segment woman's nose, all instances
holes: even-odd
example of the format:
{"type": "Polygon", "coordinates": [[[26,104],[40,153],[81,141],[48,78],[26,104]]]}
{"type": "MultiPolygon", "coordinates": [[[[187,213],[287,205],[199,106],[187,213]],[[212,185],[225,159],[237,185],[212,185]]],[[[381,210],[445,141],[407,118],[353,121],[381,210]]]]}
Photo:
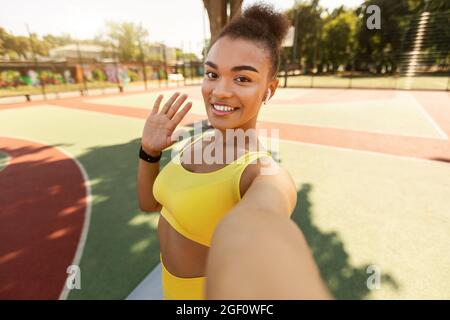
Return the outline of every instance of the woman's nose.
{"type": "Polygon", "coordinates": [[[217,81],[216,84],[213,89],[212,94],[214,96],[217,98],[230,98],[233,94],[226,82],[222,80],[223,81],[217,81]]]}

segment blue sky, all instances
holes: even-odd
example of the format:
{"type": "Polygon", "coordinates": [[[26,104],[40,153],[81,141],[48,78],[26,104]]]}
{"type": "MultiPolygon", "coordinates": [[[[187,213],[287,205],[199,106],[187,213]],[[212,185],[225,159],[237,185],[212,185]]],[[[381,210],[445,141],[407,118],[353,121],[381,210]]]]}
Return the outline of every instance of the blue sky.
{"type": "MultiPolygon", "coordinates": [[[[69,33],[75,37],[84,38],[92,38],[104,28],[104,22],[108,20],[114,21],[142,23],[149,32],[149,41],[162,41],[171,46],[179,46],[183,44],[185,48],[189,47],[195,51],[200,46],[205,34],[209,37],[209,27],[208,20],[204,12],[202,0],[166,0],[162,1],[150,0],[78,0],[74,1],[66,0],[17,0],[13,1],[2,1],[0,13],[0,26],[12,33],[18,35],[26,34],[25,24],[28,23],[32,32],[42,35],[50,33],[56,35],[64,33],[69,33]]],[[[363,0],[320,0],[322,5],[329,8],[334,8],[342,4],[349,6],[355,6],[360,4],[363,0]]],[[[285,9],[290,7],[294,4],[294,0],[265,0],[265,2],[273,3],[277,9],[285,9]]],[[[245,6],[259,0],[244,0],[245,6]]]]}

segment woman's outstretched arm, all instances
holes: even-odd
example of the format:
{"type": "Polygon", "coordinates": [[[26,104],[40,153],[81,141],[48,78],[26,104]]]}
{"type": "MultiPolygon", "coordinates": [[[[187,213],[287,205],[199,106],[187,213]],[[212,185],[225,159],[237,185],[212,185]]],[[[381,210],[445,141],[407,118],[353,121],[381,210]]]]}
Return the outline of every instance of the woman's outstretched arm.
{"type": "MultiPolygon", "coordinates": [[[[178,111],[187,98],[187,95],[180,95],[177,91],[171,97],[163,106],[161,110],[159,110],[163,95],[159,95],[155,102],[154,106],[145,123],[142,135],[141,142],[142,149],[151,156],[156,157],[165,149],[172,145],[174,142],[171,137],[173,132],[192,106],[191,102],[187,103],[180,111],[178,111]]],[[[151,163],[139,159],[137,179],[137,190],[139,207],[143,211],[148,212],[159,211],[161,206],[154,197],[153,192],[153,185],[156,178],[159,173],[159,162],[151,163]]]]}
{"type": "Polygon", "coordinates": [[[208,257],[206,275],[206,299],[331,299],[332,297],[321,278],[317,267],[302,233],[295,223],[289,218],[296,204],[296,190],[291,177],[282,168],[277,175],[258,176],[247,191],[242,199],[222,220],[215,231],[208,257]]]}

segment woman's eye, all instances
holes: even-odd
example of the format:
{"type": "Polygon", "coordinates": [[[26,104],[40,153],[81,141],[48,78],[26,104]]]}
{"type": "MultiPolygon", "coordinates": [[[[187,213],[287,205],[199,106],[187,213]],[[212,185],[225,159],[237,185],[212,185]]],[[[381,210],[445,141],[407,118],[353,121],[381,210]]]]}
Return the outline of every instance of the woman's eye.
{"type": "Polygon", "coordinates": [[[216,74],[212,72],[206,72],[205,74],[207,78],[216,78],[216,74]]]}
{"type": "MultiPolygon", "coordinates": [[[[215,73],[210,71],[209,72],[205,72],[205,76],[210,79],[214,79],[218,77],[219,76],[215,73]]],[[[250,82],[250,80],[248,78],[241,76],[239,78],[238,76],[235,80],[239,82],[250,82]]]]}
{"type": "Polygon", "coordinates": [[[245,77],[238,77],[235,79],[239,81],[237,82],[249,82],[250,80],[245,77]]]}

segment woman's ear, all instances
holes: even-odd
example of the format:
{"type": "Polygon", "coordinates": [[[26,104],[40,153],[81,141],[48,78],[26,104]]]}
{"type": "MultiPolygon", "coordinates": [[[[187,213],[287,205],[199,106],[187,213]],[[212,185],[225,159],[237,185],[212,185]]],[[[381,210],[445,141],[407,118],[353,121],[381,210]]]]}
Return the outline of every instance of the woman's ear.
{"type": "Polygon", "coordinates": [[[268,100],[273,96],[278,86],[279,82],[279,80],[278,79],[274,79],[270,81],[268,87],[264,100],[264,104],[267,104],[268,100]]]}
{"type": "Polygon", "coordinates": [[[267,90],[266,96],[265,94],[264,104],[267,104],[268,102],[268,101],[272,95],[271,93],[271,89],[269,87],[267,90]]]}

